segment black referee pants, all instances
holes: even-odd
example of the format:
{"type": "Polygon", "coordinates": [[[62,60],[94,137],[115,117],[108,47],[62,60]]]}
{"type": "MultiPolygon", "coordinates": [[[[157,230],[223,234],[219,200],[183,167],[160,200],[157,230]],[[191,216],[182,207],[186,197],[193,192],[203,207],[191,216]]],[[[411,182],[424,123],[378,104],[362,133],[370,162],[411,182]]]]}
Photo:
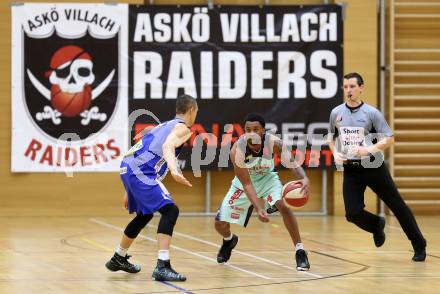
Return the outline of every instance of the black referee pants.
{"type": "Polygon", "coordinates": [[[367,186],[369,187],[379,196],[395,215],[408,238],[412,243],[413,247],[418,248],[425,248],[426,242],[411,211],[400,195],[394,183],[388,170],[384,164],[377,168],[365,168],[360,165],[344,164],[343,193],[346,215],[347,220],[355,224],[362,229],[371,233],[375,233],[378,229],[380,217],[365,210],[364,197],[364,193],[367,186]]]}

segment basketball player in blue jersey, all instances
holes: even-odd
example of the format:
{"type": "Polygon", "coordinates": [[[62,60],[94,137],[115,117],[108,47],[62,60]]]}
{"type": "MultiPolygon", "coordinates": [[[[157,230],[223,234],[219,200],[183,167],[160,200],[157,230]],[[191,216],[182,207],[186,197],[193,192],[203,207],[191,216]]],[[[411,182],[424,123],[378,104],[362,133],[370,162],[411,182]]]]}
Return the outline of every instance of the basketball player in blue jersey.
{"type": "MultiPolygon", "coordinates": [[[[230,223],[236,224],[246,227],[254,207],[260,221],[265,222],[269,221],[262,199],[266,202],[272,211],[278,210],[283,218],[284,224],[293,242],[295,249],[295,257],[298,271],[309,271],[310,265],[302,243],[297,222],[291,210],[282,202],[282,185],[277,173],[274,169],[274,163],[273,156],[274,152],[281,154],[283,147],[282,140],[274,135],[265,132],[265,120],[260,114],[252,113],[245,118],[245,135],[241,136],[233,146],[231,150],[230,156],[234,169],[235,175],[230,188],[223,201],[216,216],[215,229],[223,238],[223,243],[217,255],[217,263],[224,263],[229,260],[232,252],[238,242],[238,237],[230,231],[230,223]]],[[[300,165],[291,168],[294,175],[299,178],[303,185],[302,191],[309,194],[309,181],[300,165]]]]}
{"type": "Polygon", "coordinates": [[[171,198],[170,194],[161,182],[169,170],[175,182],[192,187],[190,183],[181,173],[177,165],[177,158],[183,145],[191,135],[189,127],[193,126],[198,111],[198,107],[195,99],[188,95],[181,95],[176,100],[176,117],[172,120],[160,124],[152,129],[128,151],[121,164],[121,179],[125,188],[124,204],[130,214],[136,213],[136,217],[128,224],[112,258],[105,264],[110,271],[122,270],[131,273],[136,273],[141,270],[140,266],[133,264],[128,261],[130,257],[127,253],[129,247],[140,232],[148,223],[153,218],[153,214],[158,211],[161,215],[157,231],[158,247],[158,258],[157,265],[152,274],[152,278],[158,281],[185,281],[186,277],[174,271],[170,264],[169,249],[174,227],[180,211],[171,198]]]}

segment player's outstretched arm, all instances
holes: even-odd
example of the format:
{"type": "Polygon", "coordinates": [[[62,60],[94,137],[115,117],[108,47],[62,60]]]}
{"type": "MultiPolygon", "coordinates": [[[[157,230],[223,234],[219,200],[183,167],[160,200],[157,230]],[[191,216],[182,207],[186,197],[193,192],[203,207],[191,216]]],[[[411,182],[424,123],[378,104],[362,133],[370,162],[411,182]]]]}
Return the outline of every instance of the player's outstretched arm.
{"type": "Polygon", "coordinates": [[[191,133],[188,127],[183,124],[178,124],[174,127],[173,131],[169,134],[162,147],[163,153],[164,158],[167,163],[168,167],[173,178],[176,182],[192,187],[191,183],[183,176],[177,164],[177,159],[175,155],[175,149],[185,143],[190,137],[191,133]]]}

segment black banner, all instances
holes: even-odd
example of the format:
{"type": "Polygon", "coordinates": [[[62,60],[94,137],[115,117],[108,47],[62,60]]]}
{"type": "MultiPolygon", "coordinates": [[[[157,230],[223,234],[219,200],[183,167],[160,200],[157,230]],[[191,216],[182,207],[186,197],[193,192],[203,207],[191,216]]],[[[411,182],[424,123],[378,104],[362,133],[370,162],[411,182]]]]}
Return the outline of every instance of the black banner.
{"type": "MultiPolygon", "coordinates": [[[[197,98],[200,111],[193,129],[194,135],[179,158],[183,169],[191,168],[191,151],[197,134],[210,133],[204,142],[216,150],[214,158],[205,161],[201,168],[227,167],[219,161],[221,146],[225,146],[232,137],[232,143],[243,133],[242,122],[248,112],[261,112],[267,121],[267,128],[283,137],[284,142],[297,148],[296,153],[303,157],[306,166],[317,167],[328,167],[332,165],[330,152],[322,135],[327,133],[330,110],[342,102],[343,40],[343,30],[340,5],[302,6],[224,6],[211,8],[196,6],[140,6],[130,5],[129,13],[129,113],[139,109],[146,109],[162,121],[172,119],[175,113],[175,100],[180,94],[185,93],[197,98]]],[[[143,114],[136,119],[132,137],[149,124],[157,123],[153,116],[143,114]]]]}

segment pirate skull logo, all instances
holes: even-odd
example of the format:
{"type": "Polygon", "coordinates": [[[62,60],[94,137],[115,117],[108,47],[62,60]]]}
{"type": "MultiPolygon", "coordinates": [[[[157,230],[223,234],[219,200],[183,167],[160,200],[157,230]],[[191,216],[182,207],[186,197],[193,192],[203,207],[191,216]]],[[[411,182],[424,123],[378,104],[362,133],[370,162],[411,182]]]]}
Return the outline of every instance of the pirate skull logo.
{"type": "Polygon", "coordinates": [[[116,111],[116,107],[119,95],[119,34],[109,35],[90,35],[89,28],[82,37],[72,36],[60,36],[56,29],[49,35],[40,36],[24,34],[23,56],[24,74],[23,83],[25,104],[31,118],[37,127],[52,138],[59,139],[64,133],[73,133],[78,135],[81,140],[97,133],[109,124],[112,116],[116,111]]]}
{"type": "Polygon", "coordinates": [[[35,118],[39,121],[49,118],[57,125],[61,123],[61,116],[66,117],[75,117],[79,115],[83,118],[80,124],[87,125],[93,120],[105,121],[108,115],[99,112],[99,108],[95,106],[89,109],[93,100],[99,96],[110,85],[116,70],[112,70],[104,80],[96,87],[92,89],[92,85],[95,80],[95,75],[93,71],[94,64],[91,55],[79,46],[73,45],[67,45],[58,49],[52,56],[50,60],[50,69],[44,73],[51,85],[50,90],[45,87],[33,74],[28,68],[27,73],[30,80],[34,86],[41,94],[49,100],[54,109],[48,106],[44,107],[44,112],[38,112],[35,118]]]}
{"type": "Polygon", "coordinates": [[[80,47],[72,45],[68,45],[57,50],[52,57],[50,63],[50,69],[46,74],[49,78],[50,83],[52,84],[51,91],[51,102],[53,107],[66,117],[73,117],[86,110],[90,107],[92,90],[91,85],[94,81],[95,77],[93,73],[93,62],[90,54],[85,51],[80,47]]]}

